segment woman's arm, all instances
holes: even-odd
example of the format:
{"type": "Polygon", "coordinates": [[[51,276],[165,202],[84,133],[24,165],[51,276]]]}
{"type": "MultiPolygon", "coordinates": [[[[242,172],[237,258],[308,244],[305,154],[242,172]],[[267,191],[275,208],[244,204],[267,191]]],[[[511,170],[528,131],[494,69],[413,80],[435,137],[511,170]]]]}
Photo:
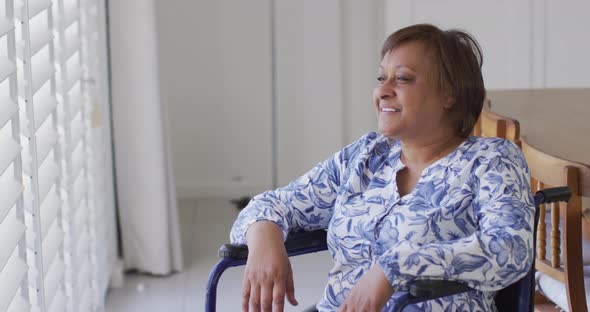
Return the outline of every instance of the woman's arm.
{"type": "Polygon", "coordinates": [[[283,234],[284,241],[289,231],[296,229],[303,229],[308,231],[327,228],[333,213],[334,205],[341,183],[349,164],[355,160],[358,155],[366,151],[367,147],[375,141],[380,136],[373,132],[366,135],[333,155],[287,186],[255,196],[239,215],[232,228],[230,237],[232,244],[246,244],[246,237],[247,231],[251,224],[263,220],[274,222],[280,229],[283,234]]]}
{"type": "Polygon", "coordinates": [[[394,288],[404,288],[408,281],[416,279],[440,279],[461,281],[473,288],[485,291],[492,291],[504,288],[522,278],[531,267],[533,258],[533,234],[534,204],[529,184],[529,174],[523,154],[510,142],[500,143],[498,147],[505,151],[489,160],[480,173],[476,173],[479,182],[474,190],[477,194],[473,203],[479,226],[478,230],[470,236],[452,241],[420,245],[407,241],[402,241],[386,252],[378,259],[378,263],[385,273],[386,277],[394,288]]]}
{"type": "Polygon", "coordinates": [[[240,214],[235,222],[230,235],[233,244],[247,244],[250,250],[244,274],[242,293],[242,311],[249,311],[250,306],[255,311],[283,311],[285,295],[291,304],[296,305],[291,266],[283,242],[290,230],[299,228],[307,230],[313,230],[327,227],[332,216],[338,191],[345,168],[357,156],[369,137],[374,139],[377,136],[369,134],[318,165],[300,178],[285,187],[256,196],[240,214]]]}

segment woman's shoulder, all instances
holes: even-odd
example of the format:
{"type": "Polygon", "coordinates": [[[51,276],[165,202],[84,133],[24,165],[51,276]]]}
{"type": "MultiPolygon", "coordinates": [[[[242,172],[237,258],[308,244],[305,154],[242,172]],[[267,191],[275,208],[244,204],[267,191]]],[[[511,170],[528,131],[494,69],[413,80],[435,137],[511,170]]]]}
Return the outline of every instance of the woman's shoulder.
{"type": "Polygon", "coordinates": [[[338,153],[338,161],[342,164],[350,165],[352,163],[364,162],[369,159],[373,159],[376,157],[382,158],[390,153],[390,152],[395,145],[396,140],[395,140],[377,132],[369,132],[345,147],[338,153]]]}
{"type": "Polygon", "coordinates": [[[497,158],[513,162],[521,166],[526,167],[526,161],[520,148],[513,142],[502,138],[488,137],[478,137],[472,136],[467,139],[472,143],[469,149],[473,158],[485,158],[492,159],[497,158]]]}
{"type": "Polygon", "coordinates": [[[490,154],[510,152],[513,154],[520,154],[520,150],[516,144],[509,140],[501,138],[493,137],[481,137],[471,136],[467,139],[472,142],[471,148],[478,150],[485,154],[490,154]]]}
{"type": "Polygon", "coordinates": [[[390,144],[396,141],[395,140],[395,139],[390,138],[380,133],[375,131],[372,131],[367,133],[360,137],[357,141],[363,142],[365,144],[377,143],[384,142],[390,144]]]}
{"type": "Polygon", "coordinates": [[[375,150],[383,151],[388,150],[395,144],[396,140],[388,137],[380,133],[373,131],[365,134],[355,141],[344,148],[344,151],[348,151],[350,153],[355,152],[366,153],[375,150]]]}

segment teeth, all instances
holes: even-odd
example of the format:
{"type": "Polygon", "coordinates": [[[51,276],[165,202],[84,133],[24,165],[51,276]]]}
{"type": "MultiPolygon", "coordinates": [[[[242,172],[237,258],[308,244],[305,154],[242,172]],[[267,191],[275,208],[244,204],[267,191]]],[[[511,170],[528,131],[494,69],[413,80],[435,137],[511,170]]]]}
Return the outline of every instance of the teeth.
{"type": "Polygon", "coordinates": [[[382,108],[380,109],[384,112],[399,112],[400,110],[393,108],[382,108]]]}

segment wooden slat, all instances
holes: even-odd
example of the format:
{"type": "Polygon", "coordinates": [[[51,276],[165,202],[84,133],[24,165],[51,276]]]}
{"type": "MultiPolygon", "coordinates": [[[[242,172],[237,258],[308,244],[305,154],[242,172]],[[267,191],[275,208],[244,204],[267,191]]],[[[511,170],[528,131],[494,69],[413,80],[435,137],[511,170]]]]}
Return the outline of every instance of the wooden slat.
{"type": "Polygon", "coordinates": [[[42,127],[40,127],[36,134],[37,138],[37,160],[39,164],[42,164],[48,155],[51,150],[56,146],[58,138],[58,133],[53,127],[51,120],[46,120],[42,127]]]}
{"type": "Polygon", "coordinates": [[[493,112],[488,109],[483,109],[480,118],[480,122],[481,136],[488,137],[497,137],[502,138],[513,141],[516,145],[520,147],[520,126],[518,121],[514,119],[504,116],[498,114],[493,112]]]}
{"type": "Polygon", "coordinates": [[[46,236],[51,226],[57,215],[61,201],[54,188],[53,191],[49,192],[45,200],[42,202],[40,210],[41,214],[41,232],[42,238],[46,236]]]}
{"type": "Polygon", "coordinates": [[[6,265],[4,270],[0,271],[0,311],[6,311],[17,293],[17,291],[25,277],[26,276],[27,266],[20,258],[18,254],[18,250],[15,251],[6,265]]]}
{"type": "Polygon", "coordinates": [[[81,79],[82,72],[82,68],[77,63],[74,68],[68,70],[68,81],[67,90],[65,91],[69,91],[75,84],[77,82],[81,79]]]}
{"type": "MultiPolygon", "coordinates": [[[[59,226],[58,221],[54,220],[53,224],[46,237],[43,238],[42,254],[43,256],[43,267],[46,268],[50,267],[50,264],[53,263],[54,259],[58,253],[59,248],[62,244],[64,236],[63,232],[59,226]]],[[[45,273],[48,274],[47,270],[45,273]]]]}
{"type": "Polygon", "coordinates": [[[554,268],[550,265],[552,264],[546,260],[542,260],[538,259],[535,263],[535,268],[539,271],[543,273],[560,282],[565,283],[565,279],[562,268],[554,268]]]}
{"type": "Polygon", "coordinates": [[[49,86],[45,86],[35,95],[33,100],[34,104],[34,111],[36,123],[37,131],[41,125],[42,125],[55,109],[57,105],[57,100],[51,93],[49,86]],[[44,94],[38,94],[42,92],[44,94]]]}
{"type": "Polygon", "coordinates": [[[558,306],[552,303],[543,303],[539,304],[535,304],[534,308],[535,312],[555,312],[560,310],[558,306]]]}
{"type": "Polygon", "coordinates": [[[55,162],[49,157],[40,167],[39,172],[39,200],[43,201],[51,188],[54,184],[59,174],[59,169],[55,162]]]}
{"type": "Polygon", "coordinates": [[[590,196],[590,167],[586,166],[582,164],[561,159],[545,153],[526,143],[526,137],[522,137],[522,150],[526,157],[527,162],[531,171],[531,175],[547,184],[560,186],[567,185],[564,176],[564,168],[567,166],[571,166],[576,167],[579,171],[579,181],[577,184],[575,194],[579,194],[581,196],[590,196]],[[588,195],[584,195],[585,189],[584,191],[585,184],[588,190],[586,191],[588,195]]]}
{"type": "Polygon", "coordinates": [[[16,65],[12,61],[7,58],[4,58],[0,59],[0,82],[2,82],[6,79],[12,74],[16,71],[16,65]]]}
{"type": "MultiPolygon", "coordinates": [[[[567,293],[568,307],[570,311],[587,311],[587,306],[585,300],[583,273],[582,267],[583,263],[581,242],[582,238],[581,225],[582,220],[581,205],[579,194],[579,186],[584,177],[580,172],[590,169],[576,163],[554,157],[531,147],[527,142],[526,138],[522,138],[522,150],[527,160],[533,178],[544,183],[543,187],[554,186],[568,186],[573,193],[568,203],[551,204],[551,261],[543,260],[543,249],[539,249],[539,255],[535,266],[538,271],[564,284],[567,293]]],[[[546,234],[539,233],[539,239],[546,234]]],[[[544,224],[546,220],[542,220],[540,227],[544,224]]],[[[545,211],[542,211],[542,216],[545,216],[545,211]]]]}
{"type": "Polygon", "coordinates": [[[2,244],[0,244],[0,271],[3,270],[5,265],[17,247],[19,242],[24,236],[25,227],[16,217],[13,209],[12,215],[8,217],[2,222],[0,224],[0,236],[2,239],[2,244]]]}
{"type": "Polygon", "coordinates": [[[551,263],[552,267],[556,268],[560,267],[560,254],[561,250],[560,245],[561,245],[560,224],[560,218],[559,207],[558,203],[553,203],[551,213],[551,263]]]}
{"type": "Polygon", "coordinates": [[[57,292],[62,286],[64,279],[65,274],[64,273],[65,268],[62,260],[58,257],[56,257],[51,266],[48,270],[44,280],[45,298],[47,302],[52,302],[57,292]]]}
{"type": "Polygon", "coordinates": [[[0,181],[0,222],[4,219],[19,197],[22,194],[23,188],[22,184],[17,183],[12,179],[4,177],[0,181]]]}
{"type": "Polygon", "coordinates": [[[1,99],[2,103],[0,106],[0,129],[4,127],[13,116],[17,113],[18,109],[17,105],[12,100],[10,97],[5,97],[1,99]]]}
{"type": "Polygon", "coordinates": [[[4,36],[9,32],[14,29],[14,23],[4,17],[0,17],[0,37],[2,37],[4,36]]]}
{"type": "Polygon", "coordinates": [[[52,312],[60,312],[65,311],[65,302],[66,302],[64,294],[62,289],[59,289],[53,300],[50,304],[50,307],[49,311],[52,312]]]}
{"type": "Polygon", "coordinates": [[[21,149],[20,145],[19,145],[11,138],[4,138],[0,137],[0,146],[2,146],[2,150],[0,150],[0,175],[2,175],[5,171],[13,162],[16,158],[21,149]]]}
{"type": "Polygon", "coordinates": [[[32,93],[34,94],[54,75],[55,69],[54,64],[48,59],[48,55],[41,55],[41,53],[38,53],[33,61],[32,86],[32,93]],[[39,58],[43,59],[40,61],[37,59],[39,58]]]}
{"type": "Polygon", "coordinates": [[[30,27],[30,53],[31,57],[37,53],[50,42],[53,38],[53,34],[51,30],[47,25],[46,20],[35,20],[29,23],[30,27]]]}
{"type": "Polygon", "coordinates": [[[68,27],[79,19],[80,15],[79,8],[76,6],[71,6],[69,7],[63,9],[65,9],[64,16],[64,24],[66,28],[68,27]]]}
{"type": "MultiPolygon", "coordinates": [[[[565,257],[564,262],[565,283],[568,296],[568,304],[571,311],[587,311],[586,294],[584,290],[584,280],[582,248],[581,241],[582,236],[581,229],[581,198],[574,194],[567,204],[561,203],[561,214],[564,220],[564,253],[565,257]]],[[[579,177],[577,168],[567,166],[565,175],[567,180],[567,184],[573,186],[574,192],[579,177]]]]}
{"type": "Polygon", "coordinates": [[[30,305],[22,296],[17,294],[11,303],[7,311],[5,312],[21,312],[30,311],[30,305]]]}
{"type": "MultiPolygon", "coordinates": [[[[539,208],[539,220],[537,236],[538,255],[537,258],[542,260],[546,260],[546,225],[545,220],[546,212],[546,208],[545,204],[541,204],[539,208]]],[[[543,184],[541,182],[537,181],[533,178],[531,178],[534,189],[533,193],[543,188],[543,184]]]]}
{"type": "Polygon", "coordinates": [[[29,13],[29,19],[31,19],[37,15],[38,14],[47,9],[51,6],[51,0],[29,0],[28,2],[29,6],[29,10],[28,15],[29,13]]]}

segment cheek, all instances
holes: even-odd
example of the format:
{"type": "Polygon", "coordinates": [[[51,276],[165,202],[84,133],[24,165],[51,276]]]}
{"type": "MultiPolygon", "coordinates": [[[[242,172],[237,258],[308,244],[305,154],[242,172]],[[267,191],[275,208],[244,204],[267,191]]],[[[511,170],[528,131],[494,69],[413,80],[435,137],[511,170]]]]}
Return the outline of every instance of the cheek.
{"type": "Polygon", "coordinates": [[[377,87],[373,89],[372,95],[373,101],[375,108],[378,108],[379,103],[378,98],[379,100],[378,92],[379,94],[379,88],[377,87]]]}

